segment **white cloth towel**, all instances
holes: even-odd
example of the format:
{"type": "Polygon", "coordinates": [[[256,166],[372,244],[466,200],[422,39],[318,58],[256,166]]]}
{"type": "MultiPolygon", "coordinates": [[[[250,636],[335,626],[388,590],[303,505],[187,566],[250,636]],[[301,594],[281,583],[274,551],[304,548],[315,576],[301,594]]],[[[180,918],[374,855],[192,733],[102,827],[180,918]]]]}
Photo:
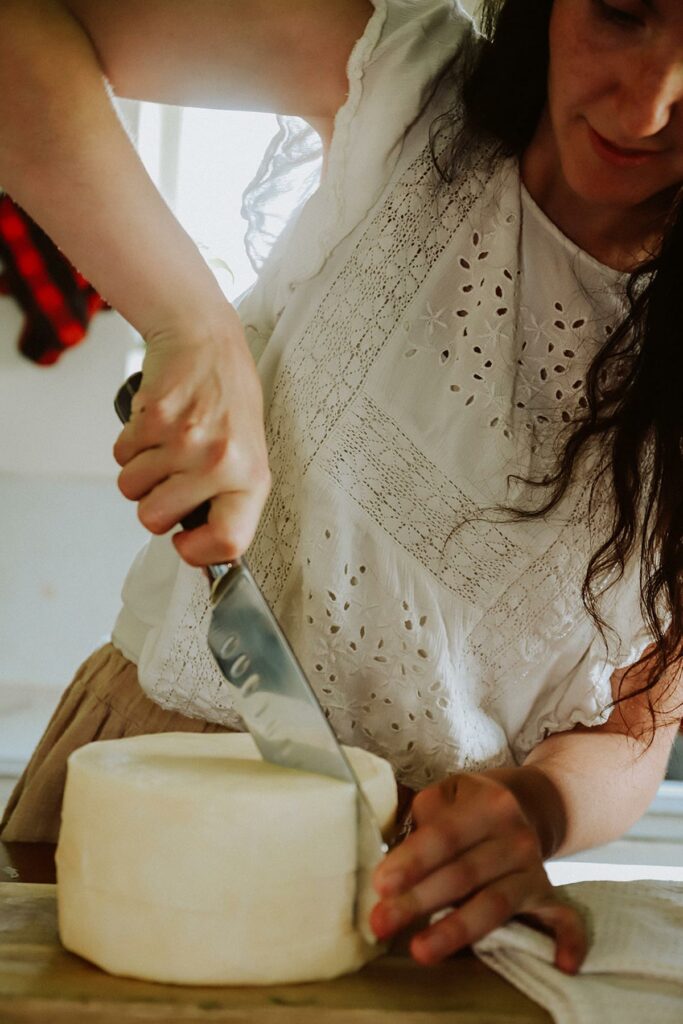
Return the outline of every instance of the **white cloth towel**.
{"type": "Polygon", "coordinates": [[[553,966],[554,941],[520,922],[513,922],[489,934],[473,948],[480,959],[550,1012],[557,1024],[683,1024],[683,883],[657,881],[575,883],[557,888],[587,915],[591,938],[591,948],[579,974],[573,977],[563,974],[553,966]]]}

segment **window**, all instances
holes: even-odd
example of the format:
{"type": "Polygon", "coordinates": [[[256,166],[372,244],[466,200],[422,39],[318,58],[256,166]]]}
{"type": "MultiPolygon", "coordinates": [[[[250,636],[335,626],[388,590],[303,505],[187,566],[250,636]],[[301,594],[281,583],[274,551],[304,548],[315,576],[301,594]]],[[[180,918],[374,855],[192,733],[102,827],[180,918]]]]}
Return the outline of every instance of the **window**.
{"type": "Polygon", "coordinates": [[[213,267],[228,298],[234,299],[253,283],[255,274],[243,245],[247,223],[241,215],[242,194],[258,169],[261,159],[278,128],[275,115],[249,112],[183,108],[145,103],[135,104],[124,101],[120,104],[123,116],[130,128],[141,157],[154,181],[184,227],[209,258],[213,258],[213,267]],[[230,270],[217,266],[218,261],[230,270]]]}

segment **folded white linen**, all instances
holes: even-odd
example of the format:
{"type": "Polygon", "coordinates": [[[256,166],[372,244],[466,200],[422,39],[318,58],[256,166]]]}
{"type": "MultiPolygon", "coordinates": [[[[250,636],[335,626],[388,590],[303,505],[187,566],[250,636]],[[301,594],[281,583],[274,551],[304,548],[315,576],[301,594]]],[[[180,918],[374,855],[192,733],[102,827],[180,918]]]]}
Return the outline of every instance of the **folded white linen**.
{"type": "Polygon", "coordinates": [[[557,887],[567,900],[579,906],[588,920],[591,947],[579,974],[573,978],[554,968],[554,940],[520,922],[514,921],[492,932],[474,946],[475,953],[485,963],[550,1012],[557,1024],[683,1024],[683,883],[663,881],[595,882],[578,883],[557,887]]]}

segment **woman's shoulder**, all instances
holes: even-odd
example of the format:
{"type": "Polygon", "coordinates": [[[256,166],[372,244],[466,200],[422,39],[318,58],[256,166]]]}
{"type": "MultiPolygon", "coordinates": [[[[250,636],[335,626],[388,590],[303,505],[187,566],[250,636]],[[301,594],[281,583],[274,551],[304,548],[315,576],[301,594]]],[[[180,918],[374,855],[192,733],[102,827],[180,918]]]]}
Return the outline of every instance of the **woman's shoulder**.
{"type": "Polygon", "coordinates": [[[413,51],[417,53],[422,48],[447,50],[451,49],[455,52],[466,34],[474,30],[474,22],[459,0],[372,0],[375,11],[384,11],[384,21],[381,40],[375,54],[376,59],[381,56],[384,47],[395,43],[397,37],[410,39],[413,51]]]}
{"type": "Polygon", "coordinates": [[[374,12],[353,48],[346,67],[347,93],[345,101],[333,118],[278,118],[278,130],[242,200],[248,223],[246,242],[252,265],[261,273],[269,256],[271,271],[282,270],[282,293],[275,302],[278,310],[287,296],[290,281],[301,282],[318,273],[332,250],[352,229],[361,224],[383,192],[406,149],[406,136],[427,111],[432,84],[457,54],[460,43],[473,24],[456,0],[372,0],[374,12]],[[298,212],[287,224],[292,231],[283,231],[282,197],[290,196],[289,208],[298,212]]]}

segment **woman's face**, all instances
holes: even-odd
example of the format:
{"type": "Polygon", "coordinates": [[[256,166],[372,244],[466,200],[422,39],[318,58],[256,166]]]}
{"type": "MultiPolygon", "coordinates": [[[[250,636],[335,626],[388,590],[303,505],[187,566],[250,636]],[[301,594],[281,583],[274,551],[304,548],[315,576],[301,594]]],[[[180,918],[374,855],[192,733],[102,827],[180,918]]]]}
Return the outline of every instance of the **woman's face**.
{"type": "Polygon", "coordinates": [[[623,207],[657,203],[683,180],[683,0],[554,0],[550,26],[549,115],[564,179],[572,191],[588,202],[623,207]]]}

